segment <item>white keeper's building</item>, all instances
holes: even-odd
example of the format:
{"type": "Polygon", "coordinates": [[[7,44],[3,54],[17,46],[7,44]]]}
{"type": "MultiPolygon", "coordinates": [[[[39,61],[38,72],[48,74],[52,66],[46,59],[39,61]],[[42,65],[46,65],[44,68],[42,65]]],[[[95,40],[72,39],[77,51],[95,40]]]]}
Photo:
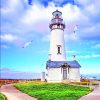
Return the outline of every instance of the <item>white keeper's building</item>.
{"type": "Polygon", "coordinates": [[[50,44],[50,48],[49,59],[46,64],[47,74],[47,82],[57,82],[68,81],[72,81],[79,82],[80,80],[80,67],[81,67],[79,63],[77,63],[79,62],[75,60],[71,61],[67,61],[66,58],[65,46],[64,41],[64,35],[65,23],[63,21],[62,16],[62,12],[61,12],[57,10],[52,13],[53,17],[51,20],[51,22],[49,26],[49,27],[51,30],[50,44]]]}

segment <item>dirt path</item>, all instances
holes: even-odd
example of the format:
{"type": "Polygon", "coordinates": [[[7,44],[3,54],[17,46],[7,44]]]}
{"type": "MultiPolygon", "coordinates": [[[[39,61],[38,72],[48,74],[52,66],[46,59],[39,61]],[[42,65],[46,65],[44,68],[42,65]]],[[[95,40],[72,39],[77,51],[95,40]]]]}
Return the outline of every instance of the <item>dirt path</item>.
{"type": "Polygon", "coordinates": [[[28,95],[21,92],[14,87],[12,86],[14,85],[8,84],[7,85],[3,85],[0,89],[0,92],[4,94],[7,98],[7,100],[36,100],[38,99],[28,96],[28,95]]]}
{"type": "Polygon", "coordinates": [[[100,83],[98,87],[97,85],[94,89],[94,91],[85,96],[82,97],[78,100],[100,100],[100,83]]]}

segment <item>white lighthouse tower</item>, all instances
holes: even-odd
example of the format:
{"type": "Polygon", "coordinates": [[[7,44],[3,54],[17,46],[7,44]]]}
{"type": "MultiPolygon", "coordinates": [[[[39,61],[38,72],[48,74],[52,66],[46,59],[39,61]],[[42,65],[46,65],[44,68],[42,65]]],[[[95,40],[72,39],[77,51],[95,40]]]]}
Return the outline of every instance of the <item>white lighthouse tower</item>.
{"type": "Polygon", "coordinates": [[[50,45],[50,50],[49,57],[50,55],[49,59],[52,61],[66,61],[66,57],[64,43],[64,33],[65,25],[62,18],[62,12],[61,12],[57,10],[52,13],[53,17],[49,26],[49,27],[51,30],[50,45]]]}
{"type": "Polygon", "coordinates": [[[65,25],[62,18],[62,12],[61,12],[57,10],[52,13],[53,17],[51,20],[50,25],[49,23],[49,27],[51,30],[50,44],[49,59],[46,63],[47,76],[46,77],[47,82],[57,82],[70,81],[74,82],[72,81],[77,82],[75,81],[79,82],[80,80],[80,67],[81,67],[77,60],[75,59],[72,61],[68,61],[66,60],[66,56],[64,42],[64,33],[65,25]]]}

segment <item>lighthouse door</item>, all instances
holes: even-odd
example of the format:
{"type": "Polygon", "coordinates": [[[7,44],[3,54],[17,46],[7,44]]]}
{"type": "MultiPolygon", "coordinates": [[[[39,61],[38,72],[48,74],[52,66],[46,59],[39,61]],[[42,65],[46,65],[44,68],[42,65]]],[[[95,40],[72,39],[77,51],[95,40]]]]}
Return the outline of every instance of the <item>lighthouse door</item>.
{"type": "Polygon", "coordinates": [[[63,68],[63,78],[64,80],[67,79],[67,68],[63,68]]]}

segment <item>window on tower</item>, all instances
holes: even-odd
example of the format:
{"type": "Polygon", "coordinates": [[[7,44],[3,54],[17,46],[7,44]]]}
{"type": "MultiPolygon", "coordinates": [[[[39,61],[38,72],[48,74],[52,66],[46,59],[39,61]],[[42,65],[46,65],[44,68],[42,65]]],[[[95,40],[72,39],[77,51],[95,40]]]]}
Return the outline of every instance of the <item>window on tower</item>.
{"type": "Polygon", "coordinates": [[[57,54],[61,54],[61,45],[57,45],[57,54]]]}

